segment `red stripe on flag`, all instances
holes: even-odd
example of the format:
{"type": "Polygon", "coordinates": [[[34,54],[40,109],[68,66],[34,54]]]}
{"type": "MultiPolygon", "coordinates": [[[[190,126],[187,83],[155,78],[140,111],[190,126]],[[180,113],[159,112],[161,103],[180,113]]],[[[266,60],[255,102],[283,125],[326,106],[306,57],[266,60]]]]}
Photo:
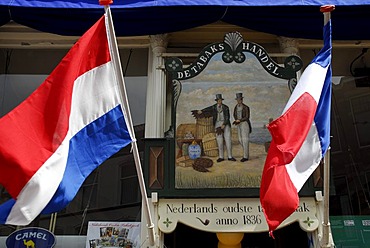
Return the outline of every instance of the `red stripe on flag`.
{"type": "MultiPolygon", "coordinates": [[[[299,203],[299,199],[297,191],[290,178],[286,170],[286,166],[274,166],[264,169],[262,179],[263,183],[260,188],[261,194],[260,193],[262,207],[269,227],[269,231],[275,230],[280,224],[283,221],[290,216],[293,211],[295,211],[299,203]]],[[[274,145],[272,141],[271,145],[273,145],[274,145]]],[[[270,150],[272,148],[270,145],[270,150]]]]}
{"type": "Polygon", "coordinates": [[[71,100],[74,83],[79,76],[92,69],[110,61],[110,56],[107,41],[102,41],[101,38],[107,39],[104,18],[103,16],[76,44],[68,53],[58,66],[38,89],[28,98],[12,111],[0,119],[0,182],[15,199],[25,185],[35,173],[56,150],[65,138],[69,127],[69,118],[71,107],[71,100]],[[99,45],[106,44],[106,49],[97,50],[95,47],[99,45]],[[84,39],[92,41],[85,43],[84,39]],[[100,34],[96,35],[98,29],[100,34]],[[104,25],[103,29],[100,25],[104,25]]]}
{"type": "Polygon", "coordinates": [[[299,201],[298,193],[296,188],[293,184],[287,172],[285,165],[292,162],[302,145],[309,131],[312,124],[317,106],[317,103],[311,95],[307,93],[303,93],[281,117],[270,123],[268,127],[272,137],[272,141],[267,156],[261,181],[260,194],[261,203],[263,208],[270,231],[274,230],[298,207],[299,201]]]}
{"type": "Polygon", "coordinates": [[[277,149],[276,153],[273,154],[273,165],[283,165],[291,163],[291,162],[296,155],[303,143],[309,131],[313,121],[316,110],[317,104],[313,97],[306,92],[301,95],[283,115],[269,124],[268,128],[271,134],[277,149]]]}

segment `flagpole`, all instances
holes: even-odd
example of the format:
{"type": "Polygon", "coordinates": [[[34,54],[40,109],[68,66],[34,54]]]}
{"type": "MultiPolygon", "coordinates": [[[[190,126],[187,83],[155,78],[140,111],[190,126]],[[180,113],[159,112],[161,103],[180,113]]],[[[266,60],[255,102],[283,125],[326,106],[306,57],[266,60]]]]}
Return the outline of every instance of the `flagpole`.
{"type": "MultiPolygon", "coordinates": [[[[322,228],[321,247],[332,247],[333,245],[332,239],[330,231],[329,208],[329,201],[330,173],[330,147],[328,147],[327,151],[324,158],[324,178],[323,182],[324,200],[323,219],[322,228]]],[[[321,6],[320,11],[323,13],[324,17],[324,26],[328,23],[331,18],[331,11],[335,10],[335,5],[324,5],[326,6],[321,6]]]]}
{"type": "Polygon", "coordinates": [[[330,236],[330,230],[329,209],[329,201],[330,171],[330,147],[329,147],[326,154],[324,158],[324,184],[323,182],[324,200],[323,218],[322,229],[322,233],[321,246],[324,247],[331,247],[330,236]]]}
{"type": "Polygon", "coordinates": [[[109,29],[108,33],[111,45],[113,49],[112,54],[112,58],[117,74],[117,79],[121,88],[121,94],[122,102],[124,106],[128,123],[128,128],[132,138],[132,150],[135,162],[142,198],[144,209],[143,209],[148,225],[147,223],[149,242],[150,246],[155,246],[155,233],[154,226],[151,215],[147,195],[139,154],[136,137],[134,132],[132,119],[127,98],[127,94],[123,76],[123,74],[119,56],[119,52],[116,38],[114,28],[112,17],[109,4],[114,2],[111,0],[99,0],[99,4],[104,5],[105,12],[107,16],[108,20],[109,29]]]}

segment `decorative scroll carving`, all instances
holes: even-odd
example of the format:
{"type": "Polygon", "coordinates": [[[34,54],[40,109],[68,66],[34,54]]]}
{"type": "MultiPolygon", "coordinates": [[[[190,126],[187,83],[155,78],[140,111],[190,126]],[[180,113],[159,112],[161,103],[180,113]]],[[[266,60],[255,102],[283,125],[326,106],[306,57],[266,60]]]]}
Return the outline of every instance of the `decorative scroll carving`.
{"type": "Polygon", "coordinates": [[[302,60],[298,56],[294,55],[285,58],[284,67],[279,65],[273,60],[270,57],[264,48],[258,44],[248,41],[243,41],[242,35],[236,31],[225,35],[224,42],[214,43],[207,46],[202,50],[196,60],[187,68],[183,68],[183,62],[178,58],[168,58],[165,63],[165,67],[167,71],[172,73],[172,78],[175,80],[185,80],[194,77],[203,71],[213,56],[218,53],[223,52],[222,58],[225,63],[229,63],[233,62],[242,63],[246,60],[244,53],[245,52],[251,53],[256,57],[267,72],[273,76],[291,81],[292,79],[296,79],[296,73],[302,68],[303,64],[302,60]]]}

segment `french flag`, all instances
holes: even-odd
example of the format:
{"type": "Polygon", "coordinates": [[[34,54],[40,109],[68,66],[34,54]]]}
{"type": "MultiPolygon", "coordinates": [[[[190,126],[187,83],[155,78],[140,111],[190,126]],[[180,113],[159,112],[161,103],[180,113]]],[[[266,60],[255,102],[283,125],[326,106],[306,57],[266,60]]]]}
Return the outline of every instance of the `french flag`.
{"type": "Polygon", "coordinates": [[[31,222],[41,213],[52,213],[62,210],[73,199],[87,176],[102,163],[111,156],[133,141],[130,125],[126,125],[127,119],[114,65],[112,61],[112,50],[108,34],[107,18],[105,14],[80,38],[46,80],[23,102],[9,113],[0,119],[0,182],[13,198],[0,206],[0,224],[27,225],[31,222]]]}
{"type": "Polygon", "coordinates": [[[330,141],[330,123],[331,89],[332,74],[331,69],[331,23],[330,18],[323,28],[324,34],[324,46],[307,67],[303,73],[288,102],[281,116],[269,124],[268,128],[272,136],[272,141],[266,159],[262,176],[260,191],[260,199],[270,232],[274,230],[287,218],[296,210],[299,205],[299,198],[298,193],[310,176],[318,166],[328,149],[330,141]]]}

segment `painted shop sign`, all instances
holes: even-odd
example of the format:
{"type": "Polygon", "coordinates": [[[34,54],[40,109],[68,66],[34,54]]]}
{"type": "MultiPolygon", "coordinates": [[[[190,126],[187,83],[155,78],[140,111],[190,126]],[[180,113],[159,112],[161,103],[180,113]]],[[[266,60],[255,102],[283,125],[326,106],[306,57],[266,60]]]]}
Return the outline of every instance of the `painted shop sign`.
{"type": "MultiPolygon", "coordinates": [[[[258,198],[240,198],[236,199],[160,199],[158,211],[159,215],[158,225],[161,231],[165,233],[169,233],[175,230],[177,223],[179,222],[197,229],[209,232],[261,232],[268,231],[268,227],[259,202],[258,198]]],[[[305,197],[300,199],[300,204],[296,211],[288,218],[284,221],[280,227],[287,225],[293,222],[299,221],[301,227],[304,231],[311,232],[315,230],[318,226],[318,220],[316,216],[316,206],[314,197],[305,197]]]]}
{"type": "Polygon", "coordinates": [[[203,49],[195,61],[185,68],[180,58],[170,58],[165,61],[166,69],[172,77],[173,89],[173,100],[172,129],[167,132],[173,135],[174,149],[174,184],[175,189],[201,189],[205,192],[209,189],[252,189],[253,195],[248,195],[257,197],[263,168],[271,138],[266,125],[274,119],[280,116],[297,81],[297,73],[303,66],[300,58],[293,55],[278,63],[270,57],[263,47],[250,41],[244,41],[240,33],[234,32],[225,35],[223,42],[210,44],[203,49]],[[193,153],[196,147],[197,154],[193,153]]]}

